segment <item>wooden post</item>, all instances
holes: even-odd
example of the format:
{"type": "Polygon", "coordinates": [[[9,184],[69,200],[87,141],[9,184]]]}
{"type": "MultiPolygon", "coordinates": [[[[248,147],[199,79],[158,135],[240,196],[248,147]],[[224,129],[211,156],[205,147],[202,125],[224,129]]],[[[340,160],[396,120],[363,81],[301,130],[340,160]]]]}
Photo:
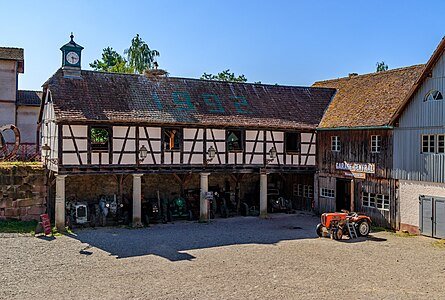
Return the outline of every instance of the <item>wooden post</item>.
{"type": "Polygon", "coordinates": [[[56,227],[59,232],[64,231],[65,231],[65,203],[66,205],[65,198],[65,179],[67,175],[56,175],[56,187],[55,208],[55,223],[56,227]]]}
{"type": "Polygon", "coordinates": [[[265,218],[267,217],[267,174],[265,171],[261,171],[260,176],[260,217],[265,218]]]}
{"type": "Polygon", "coordinates": [[[141,204],[142,200],[141,187],[141,179],[143,175],[144,174],[133,174],[133,207],[132,226],[135,227],[142,227],[141,216],[141,204]]]}
{"type": "Polygon", "coordinates": [[[200,173],[200,222],[207,222],[209,218],[208,211],[208,202],[206,198],[206,194],[208,191],[208,177],[211,173],[200,173]]]}
{"type": "Polygon", "coordinates": [[[350,188],[350,211],[354,211],[355,207],[355,200],[354,202],[355,198],[355,196],[354,192],[355,194],[354,188],[355,180],[353,179],[351,179],[350,188]]]}

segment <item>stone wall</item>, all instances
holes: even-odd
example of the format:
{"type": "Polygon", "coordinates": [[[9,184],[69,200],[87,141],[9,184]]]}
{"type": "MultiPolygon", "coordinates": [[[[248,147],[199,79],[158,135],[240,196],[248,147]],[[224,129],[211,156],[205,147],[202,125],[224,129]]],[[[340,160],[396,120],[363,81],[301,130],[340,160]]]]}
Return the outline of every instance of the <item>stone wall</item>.
{"type": "Polygon", "coordinates": [[[39,215],[46,212],[46,203],[47,194],[45,170],[41,166],[11,165],[0,165],[0,220],[9,219],[16,219],[25,221],[34,220],[39,220],[39,215]]]}

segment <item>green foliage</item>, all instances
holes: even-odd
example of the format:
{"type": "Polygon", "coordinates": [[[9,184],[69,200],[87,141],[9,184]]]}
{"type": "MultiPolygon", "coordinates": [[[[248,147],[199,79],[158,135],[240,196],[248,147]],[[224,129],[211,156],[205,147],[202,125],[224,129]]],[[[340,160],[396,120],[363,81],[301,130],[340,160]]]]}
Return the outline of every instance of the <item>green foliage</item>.
{"type": "Polygon", "coordinates": [[[127,59],[122,55],[117,52],[111,47],[103,48],[102,58],[94,61],[88,65],[92,68],[97,71],[120,73],[137,73],[142,74],[145,69],[150,69],[154,67],[155,57],[160,56],[159,51],[150,49],[148,45],[137,35],[132,39],[130,48],[124,51],[124,55],[127,55],[127,59]]]}
{"type": "Polygon", "coordinates": [[[94,143],[105,143],[107,142],[109,138],[109,134],[107,130],[103,128],[91,128],[91,141],[94,143]]]}
{"type": "Polygon", "coordinates": [[[124,57],[123,57],[118,53],[111,47],[106,47],[108,48],[103,49],[102,60],[96,60],[92,63],[89,64],[94,70],[99,71],[109,72],[122,73],[133,73],[133,69],[128,66],[127,62],[124,57]]]}
{"type": "Polygon", "coordinates": [[[11,220],[7,220],[5,221],[0,221],[0,233],[23,233],[34,234],[38,222],[36,221],[23,221],[11,220]]]}
{"type": "Polygon", "coordinates": [[[376,72],[379,72],[388,70],[388,65],[386,65],[384,61],[380,62],[377,62],[376,65],[377,69],[376,67],[376,72]]]}
{"type": "Polygon", "coordinates": [[[126,49],[124,52],[128,57],[128,61],[130,66],[134,71],[136,73],[142,74],[145,69],[152,69],[154,65],[155,59],[156,56],[160,56],[160,53],[156,50],[151,50],[147,44],[139,37],[139,33],[132,39],[130,48],[126,49]]]}
{"type": "Polygon", "coordinates": [[[247,82],[247,78],[242,74],[242,75],[235,76],[235,74],[234,73],[230,73],[230,69],[228,69],[221,72],[216,75],[204,73],[199,79],[210,80],[224,81],[231,82],[247,82]]]}

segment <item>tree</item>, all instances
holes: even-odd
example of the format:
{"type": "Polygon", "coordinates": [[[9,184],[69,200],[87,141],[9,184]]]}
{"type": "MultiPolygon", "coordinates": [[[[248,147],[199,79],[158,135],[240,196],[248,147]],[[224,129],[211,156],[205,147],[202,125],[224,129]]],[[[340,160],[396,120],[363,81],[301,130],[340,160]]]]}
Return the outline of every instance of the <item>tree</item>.
{"type": "Polygon", "coordinates": [[[152,69],[154,65],[155,59],[156,56],[160,56],[160,53],[156,50],[151,50],[147,44],[139,37],[139,33],[132,39],[130,48],[126,49],[124,53],[128,58],[129,65],[134,71],[136,73],[142,74],[145,69],[152,69]]]}
{"type": "Polygon", "coordinates": [[[137,73],[142,74],[147,69],[152,69],[153,67],[157,67],[155,57],[160,55],[159,51],[150,49],[148,45],[137,35],[132,39],[130,48],[129,48],[124,51],[124,55],[127,55],[127,59],[118,53],[111,47],[103,48],[102,59],[100,60],[96,60],[89,64],[91,68],[97,71],[124,73],[137,73]]]}
{"type": "Polygon", "coordinates": [[[377,62],[376,64],[376,68],[377,66],[376,72],[380,72],[388,70],[388,65],[386,65],[384,61],[380,62],[377,62]]]}
{"type": "Polygon", "coordinates": [[[247,79],[243,74],[236,77],[234,73],[230,73],[230,69],[228,69],[221,72],[216,75],[204,73],[200,78],[200,79],[209,80],[226,81],[231,82],[247,82],[247,79]]]}
{"type": "Polygon", "coordinates": [[[133,69],[129,67],[127,62],[124,57],[123,57],[118,53],[111,47],[106,47],[108,48],[103,49],[102,60],[96,60],[89,64],[91,68],[97,71],[111,72],[120,73],[133,73],[133,69]]]}

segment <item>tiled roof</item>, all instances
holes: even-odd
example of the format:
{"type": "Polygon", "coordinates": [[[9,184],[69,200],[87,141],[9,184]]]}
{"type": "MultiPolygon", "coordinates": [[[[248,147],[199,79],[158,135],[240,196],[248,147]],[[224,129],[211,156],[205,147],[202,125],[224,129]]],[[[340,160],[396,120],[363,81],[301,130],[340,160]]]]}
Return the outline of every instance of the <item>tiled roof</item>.
{"type": "Polygon", "coordinates": [[[43,94],[43,92],[39,91],[18,90],[17,95],[17,99],[16,101],[17,105],[28,106],[38,106],[40,105],[43,94]]]}
{"type": "Polygon", "coordinates": [[[424,65],[417,65],[408,67],[373,73],[353,76],[338,79],[315,82],[312,87],[334,88],[338,90],[334,97],[322,119],[319,128],[330,128],[383,126],[389,124],[390,120],[405,98],[407,94],[422,72],[424,65]]]}
{"type": "Polygon", "coordinates": [[[0,47],[0,61],[1,59],[6,60],[18,60],[23,61],[24,59],[24,50],[21,48],[14,48],[4,47],[0,47]]]}
{"type": "Polygon", "coordinates": [[[308,87],[296,87],[272,85],[235,83],[168,77],[148,77],[141,75],[108,73],[92,71],[82,71],[82,79],[65,78],[60,68],[44,85],[51,93],[57,120],[63,122],[96,121],[131,122],[183,124],[194,124],[218,126],[293,128],[316,128],[335,91],[334,89],[316,89],[308,87]]]}

